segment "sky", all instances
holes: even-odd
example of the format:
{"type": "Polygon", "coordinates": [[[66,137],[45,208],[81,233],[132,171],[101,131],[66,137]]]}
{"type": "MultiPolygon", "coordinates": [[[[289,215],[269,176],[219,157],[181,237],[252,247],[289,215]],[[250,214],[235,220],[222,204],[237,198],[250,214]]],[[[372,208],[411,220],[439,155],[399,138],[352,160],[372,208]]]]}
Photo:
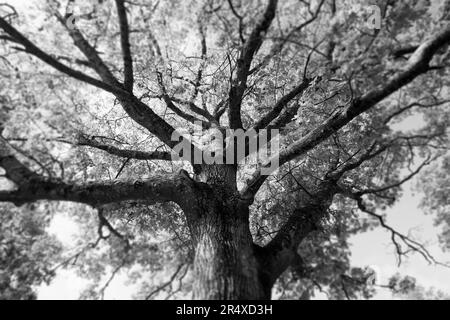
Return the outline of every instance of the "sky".
{"type": "MultiPolygon", "coordinates": [[[[430,265],[423,257],[418,254],[413,255],[402,262],[401,267],[397,266],[398,261],[394,246],[390,238],[390,232],[381,228],[355,236],[351,240],[351,262],[357,266],[370,266],[378,272],[379,284],[387,284],[389,278],[396,273],[415,277],[418,284],[427,288],[434,287],[450,294],[450,268],[438,265],[430,265]]],[[[396,230],[410,236],[424,245],[438,262],[446,263],[450,262],[450,252],[443,251],[438,241],[440,228],[433,223],[433,216],[425,214],[424,210],[419,206],[425,194],[416,189],[418,179],[414,178],[403,185],[403,194],[393,207],[387,209],[385,222],[396,230]]],[[[413,115],[391,126],[395,130],[406,132],[419,129],[425,124],[422,115],[413,115]]],[[[391,297],[389,290],[381,288],[376,298],[387,298],[391,297]]],[[[409,173],[405,172],[404,177],[409,173]]]]}
{"type": "MultiPolygon", "coordinates": [[[[358,235],[352,238],[351,243],[352,264],[359,266],[369,266],[376,270],[378,274],[379,284],[387,284],[389,278],[397,272],[403,275],[407,275],[415,277],[419,285],[426,287],[434,287],[450,294],[450,269],[443,266],[435,265],[430,265],[420,254],[415,254],[403,261],[400,267],[397,266],[398,261],[394,247],[391,241],[389,232],[381,228],[378,228],[373,231],[358,235]]],[[[411,189],[414,181],[405,185],[405,191],[403,196],[396,205],[387,210],[387,217],[386,222],[397,230],[406,234],[410,233],[417,240],[426,244],[426,247],[439,262],[450,262],[450,252],[443,252],[438,242],[438,228],[433,225],[433,217],[425,214],[419,206],[423,195],[419,193],[414,194],[411,189]]],[[[376,298],[390,298],[391,296],[389,291],[385,289],[380,289],[376,298]]]]}
{"type": "MultiPolygon", "coordinates": [[[[361,267],[368,266],[377,271],[378,284],[386,284],[389,278],[397,272],[415,277],[420,285],[427,287],[434,287],[450,294],[450,269],[440,266],[429,265],[422,257],[416,254],[404,260],[401,266],[397,267],[397,258],[394,252],[394,248],[390,239],[390,233],[382,228],[378,228],[372,231],[355,236],[351,239],[351,259],[352,265],[361,267]]],[[[427,244],[427,248],[437,260],[444,262],[450,261],[450,252],[442,252],[437,239],[438,229],[433,224],[433,217],[425,215],[419,205],[423,195],[412,191],[415,181],[413,180],[404,185],[404,194],[395,205],[387,210],[387,223],[404,233],[411,232],[417,240],[427,244]]],[[[50,285],[43,285],[38,288],[38,299],[77,299],[80,293],[87,284],[87,281],[78,277],[71,271],[62,270],[58,272],[56,277],[50,285]]],[[[76,225],[62,213],[56,216],[49,228],[49,232],[56,235],[63,243],[70,246],[77,231],[76,225]]],[[[135,289],[124,284],[125,277],[121,275],[115,279],[105,293],[105,299],[130,299],[135,289]]],[[[406,119],[398,128],[403,130],[416,128],[420,125],[421,119],[406,119]]],[[[21,10],[32,1],[19,0],[7,1],[21,10]]],[[[385,289],[380,289],[375,298],[380,299],[388,299],[392,297],[390,292],[385,289]]],[[[319,295],[317,298],[324,298],[319,295]]]]}

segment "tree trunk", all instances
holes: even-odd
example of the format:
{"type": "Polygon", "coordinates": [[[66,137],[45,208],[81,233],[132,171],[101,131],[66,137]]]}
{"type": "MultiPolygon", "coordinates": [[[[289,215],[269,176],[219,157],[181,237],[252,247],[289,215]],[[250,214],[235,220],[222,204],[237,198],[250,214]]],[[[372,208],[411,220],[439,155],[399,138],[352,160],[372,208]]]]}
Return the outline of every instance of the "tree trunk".
{"type": "Polygon", "coordinates": [[[215,203],[207,208],[207,213],[198,221],[199,225],[197,231],[194,265],[195,274],[194,293],[194,299],[261,299],[268,298],[259,279],[258,265],[253,246],[253,242],[248,226],[247,210],[238,210],[215,203]]]}
{"type": "Polygon", "coordinates": [[[201,196],[197,195],[197,205],[195,205],[195,218],[191,220],[191,230],[195,246],[194,269],[194,280],[193,299],[216,299],[220,300],[247,299],[270,299],[270,288],[265,288],[261,281],[260,276],[258,261],[249,227],[249,211],[248,206],[240,201],[234,184],[230,183],[234,179],[229,177],[234,173],[222,167],[212,169],[208,169],[203,172],[201,180],[207,183],[208,191],[202,192],[201,196]]]}

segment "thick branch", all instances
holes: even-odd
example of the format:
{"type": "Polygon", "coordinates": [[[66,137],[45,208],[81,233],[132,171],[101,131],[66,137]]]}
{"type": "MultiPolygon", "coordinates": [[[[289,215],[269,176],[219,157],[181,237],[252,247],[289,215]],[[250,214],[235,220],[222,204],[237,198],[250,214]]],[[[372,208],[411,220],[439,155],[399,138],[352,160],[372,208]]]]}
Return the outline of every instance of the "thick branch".
{"type": "Polygon", "coordinates": [[[124,0],[116,0],[116,5],[119,18],[120,31],[121,35],[121,43],[124,65],[124,86],[126,90],[132,92],[133,90],[133,83],[134,79],[133,74],[133,65],[130,46],[129,37],[129,28],[127,19],[127,15],[124,3],[124,0]]]}
{"type": "Polygon", "coordinates": [[[307,152],[334,133],[360,114],[368,110],[391,94],[412,81],[420,75],[428,71],[430,61],[438,49],[450,42],[450,27],[423,43],[410,58],[406,67],[401,71],[387,81],[386,84],[372,90],[360,97],[356,99],[346,108],[333,113],[329,118],[299,141],[283,150],[280,155],[280,162],[284,163],[307,152]]]}
{"type": "Polygon", "coordinates": [[[270,111],[257,122],[253,127],[256,130],[262,129],[266,127],[269,123],[275,119],[287,105],[293,99],[305,91],[309,84],[309,80],[305,79],[305,80],[280,99],[275,105],[271,111],[270,111]]]}
{"type": "Polygon", "coordinates": [[[190,114],[185,112],[179,108],[175,105],[172,99],[168,94],[163,80],[163,77],[160,71],[156,71],[157,75],[158,83],[160,87],[161,93],[161,97],[165,103],[167,107],[171,110],[177,115],[183,119],[189,122],[194,124],[197,123],[202,123],[203,126],[207,128],[209,127],[209,123],[205,122],[194,116],[190,114]]]}
{"type": "Polygon", "coordinates": [[[257,64],[254,68],[249,71],[250,75],[260,70],[269,63],[270,60],[276,55],[280,53],[283,49],[286,43],[291,42],[291,38],[296,34],[300,32],[307,26],[317,19],[318,16],[321,11],[322,7],[326,0],[321,0],[318,5],[316,11],[313,13],[309,12],[312,14],[310,18],[294,28],[288,32],[286,36],[282,38],[279,38],[277,42],[273,45],[269,53],[263,58],[261,62],[257,64]]]}
{"type": "Polygon", "coordinates": [[[102,79],[106,83],[112,86],[119,87],[123,87],[117,80],[103,61],[94,47],[92,47],[88,41],[84,37],[80,31],[76,28],[72,28],[67,26],[67,18],[63,17],[57,13],[56,16],[59,21],[65,26],[75,45],[86,57],[90,62],[92,67],[102,79]]]}
{"type": "Polygon", "coordinates": [[[77,70],[71,68],[63,64],[56,59],[51,56],[40,49],[25,37],[18,31],[8,23],[4,19],[0,17],[0,28],[4,30],[15,42],[19,43],[24,46],[25,50],[24,51],[30,54],[35,56],[41,60],[54,68],[59,71],[69,76],[81,81],[115,94],[120,93],[121,89],[110,85],[103,82],[97,79],[91,77],[77,70]]]}
{"type": "Polygon", "coordinates": [[[38,176],[37,174],[30,170],[25,166],[9,151],[4,142],[0,136],[0,167],[5,170],[5,177],[13,182],[19,186],[25,181],[32,179],[36,179],[38,176]]]}
{"type": "Polygon", "coordinates": [[[218,122],[207,110],[200,108],[192,101],[187,101],[176,97],[170,96],[170,100],[181,105],[185,105],[185,106],[189,107],[189,110],[203,117],[209,121],[218,124],[218,122]]]}
{"type": "Polygon", "coordinates": [[[270,0],[266,8],[263,16],[253,30],[240,52],[240,55],[237,62],[237,68],[235,77],[233,78],[229,96],[229,115],[230,127],[234,129],[242,128],[241,109],[242,98],[247,85],[247,80],[252,61],[254,56],[261,45],[265,34],[269,28],[274,18],[278,0],[270,0]]]}
{"type": "Polygon", "coordinates": [[[393,51],[392,54],[395,59],[400,58],[407,54],[411,54],[415,52],[413,51],[416,51],[418,47],[417,45],[410,45],[412,46],[408,46],[400,48],[399,48],[393,51]]]}
{"type": "Polygon", "coordinates": [[[153,202],[165,202],[172,201],[176,202],[188,197],[182,193],[187,192],[192,181],[184,171],[174,174],[166,174],[154,175],[146,180],[124,181],[115,180],[110,181],[87,183],[68,183],[58,180],[49,179],[37,174],[29,169],[15,157],[12,150],[0,135],[0,167],[4,169],[6,178],[14,182],[17,188],[13,190],[4,190],[0,191],[0,202],[12,202],[17,205],[42,200],[70,201],[88,204],[93,206],[130,200],[143,200],[153,202]]]}
{"type": "Polygon", "coordinates": [[[81,136],[76,144],[80,146],[87,146],[105,151],[112,155],[129,159],[146,160],[162,160],[171,161],[171,153],[162,151],[143,151],[128,149],[124,149],[118,148],[114,146],[102,143],[94,139],[85,136],[81,136]]]}
{"type": "Polygon", "coordinates": [[[80,184],[74,184],[38,179],[28,179],[25,185],[22,180],[22,184],[17,190],[9,191],[0,191],[0,202],[11,202],[17,205],[41,200],[78,202],[95,206],[129,200],[144,200],[149,201],[149,203],[177,201],[180,187],[182,189],[185,182],[181,175],[177,174],[169,175],[155,175],[150,178],[145,180],[127,181],[110,181],[80,184]]]}
{"type": "MultiPolygon", "coordinates": [[[[129,92],[124,89],[122,85],[114,77],[98,55],[96,51],[84,38],[79,31],[71,29],[69,31],[79,49],[85,54],[92,66],[102,78],[105,82],[90,77],[72,69],[64,65],[49,55],[44,52],[32,43],[8,23],[4,19],[0,18],[0,27],[12,37],[17,42],[21,43],[25,48],[27,52],[34,55],[56,69],[74,78],[85,82],[112,93],[116,96],[122,105],[126,113],[136,122],[148,130],[157,137],[164,143],[172,149],[177,143],[170,138],[175,129],[153,111],[145,104],[129,92]]],[[[60,16],[59,19],[65,19],[60,16]]]]}
{"type": "MultiPolygon", "coordinates": [[[[443,31],[430,38],[421,45],[410,58],[406,66],[383,84],[360,97],[354,100],[348,107],[334,111],[332,115],[321,124],[304,136],[298,141],[282,150],[277,156],[281,165],[302,155],[309,151],[336,132],[356,117],[374,106],[397,90],[414,80],[415,78],[429,70],[429,64],[435,53],[442,47],[450,43],[450,26],[443,31]]],[[[242,192],[243,197],[247,199],[252,199],[267,177],[262,175],[259,168],[254,174],[247,186],[242,192]]],[[[270,162],[264,165],[270,167],[270,162]]]]}
{"type": "Polygon", "coordinates": [[[204,70],[206,65],[207,53],[207,47],[205,31],[202,23],[200,19],[200,17],[198,22],[199,26],[199,31],[201,38],[201,62],[199,67],[197,73],[196,79],[194,83],[194,90],[191,97],[191,102],[194,103],[194,102],[197,97],[200,90],[201,83],[203,75],[204,70]]]}
{"type": "Polygon", "coordinates": [[[377,143],[375,142],[367,148],[365,152],[355,159],[353,159],[360,150],[353,155],[348,159],[334,168],[329,172],[326,175],[330,180],[337,181],[347,172],[357,168],[363,163],[379,155],[387,149],[392,143],[388,143],[381,145],[377,148],[376,147],[377,143]]]}
{"type": "Polygon", "coordinates": [[[328,181],[319,186],[318,191],[310,195],[310,201],[303,206],[295,209],[291,215],[283,225],[276,235],[261,251],[261,257],[262,271],[269,283],[273,284],[280,275],[297,260],[297,249],[301,242],[312,232],[318,229],[317,225],[320,220],[327,214],[327,210],[330,205],[336,191],[332,182],[328,181]]]}
{"type": "Polygon", "coordinates": [[[9,155],[0,155],[0,165],[6,172],[5,176],[17,185],[17,189],[0,191],[0,202],[10,202],[19,205],[40,200],[61,201],[69,201],[83,203],[94,206],[130,200],[144,200],[149,203],[164,202],[172,201],[177,203],[187,196],[183,194],[189,187],[191,181],[186,173],[182,172],[174,174],[166,174],[154,175],[144,180],[124,181],[117,180],[88,183],[69,183],[47,179],[38,175],[31,171],[13,156],[9,155]]]}

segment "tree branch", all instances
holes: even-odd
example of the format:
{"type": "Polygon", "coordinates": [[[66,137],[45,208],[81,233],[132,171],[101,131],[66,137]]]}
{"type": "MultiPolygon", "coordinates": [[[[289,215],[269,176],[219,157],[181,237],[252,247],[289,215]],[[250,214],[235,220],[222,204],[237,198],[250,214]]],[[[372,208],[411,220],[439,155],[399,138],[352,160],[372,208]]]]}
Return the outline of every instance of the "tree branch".
{"type": "Polygon", "coordinates": [[[270,111],[259,120],[253,127],[256,131],[264,128],[273,120],[279,115],[285,106],[296,97],[304,92],[308,86],[310,82],[308,79],[304,79],[304,81],[294,88],[288,93],[281,98],[270,111]]]}
{"type": "Polygon", "coordinates": [[[357,203],[359,210],[375,218],[379,221],[380,225],[391,233],[391,240],[395,246],[399,261],[399,267],[401,263],[401,257],[409,252],[407,251],[403,251],[401,244],[396,239],[400,239],[409,249],[422,255],[427,262],[437,264],[444,265],[436,260],[424,246],[416,241],[405,235],[399,232],[385,222],[383,216],[375,213],[367,208],[362,199],[361,196],[356,196],[355,199],[357,203]]]}
{"type": "MultiPolygon", "coordinates": [[[[0,27],[16,41],[23,45],[28,53],[34,55],[56,69],[72,77],[112,93],[117,97],[126,113],[136,122],[148,130],[157,137],[164,143],[171,148],[178,144],[176,141],[172,141],[171,137],[175,129],[153,111],[144,103],[132,94],[124,89],[124,88],[114,77],[98,55],[96,51],[84,38],[79,31],[68,28],[69,32],[78,48],[83,52],[99,75],[104,80],[101,81],[83,74],[64,65],[49,55],[44,52],[32,43],[13,27],[8,23],[4,19],[0,18],[0,27]]],[[[59,15],[60,22],[65,23],[65,19],[59,15]]]]}
{"type": "Polygon", "coordinates": [[[86,57],[89,61],[91,63],[92,67],[102,79],[106,83],[112,86],[116,87],[123,88],[122,83],[121,85],[100,57],[96,49],[90,45],[90,44],[84,37],[80,31],[76,28],[72,28],[67,25],[67,17],[62,17],[59,13],[55,13],[56,17],[67,30],[75,45],[86,57]]]}
{"type": "Polygon", "coordinates": [[[84,136],[80,136],[78,142],[74,143],[71,143],[67,141],[62,141],[72,144],[80,146],[87,146],[105,151],[112,155],[129,159],[146,160],[159,160],[172,161],[171,152],[157,151],[143,151],[128,149],[124,149],[118,148],[114,146],[102,143],[92,138],[82,135],[84,136]]]}
{"type": "Polygon", "coordinates": [[[395,188],[399,187],[405,183],[406,182],[410,180],[420,172],[424,167],[428,165],[434,160],[430,157],[429,157],[424,161],[413,171],[405,177],[402,179],[394,183],[384,186],[378,188],[374,188],[362,190],[355,193],[359,196],[367,194],[374,194],[386,191],[395,188]]]}
{"type": "Polygon", "coordinates": [[[301,207],[295,209],[273,239],[267,245],[260,249],[260,262],[262,266],[262,272],[268,282],[272,285],[280,275],[290,266],[295,263],[298,257],[297,249],[301,242],[312,232],[319,229],[317,225],[322,218],[326,215],[334,195],[337,191],[334,184],[329,181],[325,181],[318,187],[317,191],[310,195],[310,199],[301,207]]]}
{"type": "Polygon", "coordinates": [[[118,180],[88,183],[67,183],[59,180],[49,179],[37,174],[29,169],[14,156],[2,137],[0,137],[0,167],[4,169],[5,173],[5,177],[16,184],[17,188],[13,190],[4,190],[0,191],[0,202],[11,202],[17,205],[41,200],[70,201],[88,204],[93,206],[130,200],[145,200],[151,203],[173,201],[177,203],[187,196],[182,194],[189,189],[192,181],[184,171],[172,174],[164,174],[154,175],[145,180],[125,181],[118,180]]]}
{"type": "Polygon", "coordinates": [[[428,104],[424,104],[419,102],[414,102],[407,105],[394,112],[387,117],[383,122],[384,124],[388,124],[392,119],[406,111],[411,109],[415,107],[422,108],[428,108],[437,107],[443,105],[447,103],[450,103],[450,100],[444,100],[440,101],[437,101],[433,103],[428,104]]]}
{"type": "Polygon", "coordinates": [[[197,97],[200,90],[201,83],[205,66],[206,66],[207,52],[207,47],[205,30],[202,23],[201,19],[199,17],[198,22],[198,26],[201,39],[201,62],[199,67],[197,73],[196,79],[194,83],[194,90],[191,97],[191,102],[194,103],[194,102],[197,97]]]}
{"type": "Polygon", "coordinates": [[[416,51],[418,47],[417,45],[409,45],[411,46],[407,46],[400,48],[397,49],[392,52],[393,57],[396,59],[400,58],[407,54],[411,54],[415,52],[413,51],[416,51]]]}
{"type": "Polygon", "coordinates": [[[185,105],[193,112],[205,118],[206,119],[210,122],[216,123],[218,126],[218,122],[208,111],[198,107],[193,101],[188,101],[171,96],[168,98],[172,101],[181,105],[185,105]]]}
{"type": "MultiPolygon", "coordinates": [[[[283,149],[274,157],[278,157],[281,165],[302,155],[309,151],[336,132],[359,115],[368,110],[397,90],[406,85],[422,74],[426,73],[429,69],[429,64],[435,53],[442,47],[450,43],[450,27],[447,28],[425,41],[415,52],[408,61],[407,65],[382,85],[353,100],[349,106],[345,108],[335,110],[330,117],[299,140],[283,149]]],[[[260,174],[262,169],[257,169],[247,185],[243,190],[241,194],[244,199],[252,199],[267,177],[260,174]]],[[[270,167],[270,160],[262,166],[265,167],[270,167]]]]}
{"type": "Polygon", "coordinates": [[[145,300],[149,300],[155,295],[166,288],[167,287],[172,284],[172,283],[176,278],[181,271],[182,269],[185,265],[185,263],[181,263],[176,269],[174,273],[173,273],[168,281],[162,284],[155,289],[151,292],[145,297],[145,300]]]}
{"type": "Polygon", "coordinates": [[[283,150],[280,155],[280,162],[284,163],[294,158],[307,152],[359,115],[368,110],[391,94],[412,81],[420,75],[428,71],[429,62],[438,49],[450,42],[450,27],[423,43],[410,58],[406,67],[391,78],[387,80],[386,84],[372,90],[360,97],[356,99],[346,108],[333,113],[328,119],[304,137],[299,141],[283,150]]]}
{"type": "Polygon", "coordinates": [[[54,68],[59,71],[71,77],[94,86],[114,94],[120,94],[122,89],[117,88],[97,79],[91,77],[77,70],[71,68],[63,64],[56,59],[51,56],[40,49],[25,37],[18,31],[2,18],[0,16],[0,28],[4,30],[15,41],[13,42],[19,43],[24,46],[25,50],[24,51],[30,54],[35,56],[41,60],[54,68]]]}
{"type": "Polygon", "coordinates": [[[232,0],[228,0],[228,3],[231,10],[234,16],[238,19],[239,23],[239,36],[242,43],[246,42],[245,41],[243,34],[243,18],[236,10],[232,2],[232,0]]]}
{"type": "Polygon", "coordinates": [[[124,86],[127,91],[132,92],[134,79],[133,72],[133,64],[130,46],[129,37],[129,25],[128,25],[126,9],[124,4],[125,0],[116,0],[116,5],[119,18],[120,31],[121,35],[121,43],[122,51],[124,66],[124,86]]]}
{"type": "Polygon", "coordinates": [[[263,58],[261,62],[257,64],[254,68],[249,71],[249,74],[252,74],[260,70],[269,63],[272,57],[273,57],[282,51],[286,43],[291,42],[291,38],[297,33],[317,19],[318,16],[321,11],[322,7],[326,0],[321,0],[318,5],[316,11],[312,14],[310,18],[294,28],[288,32],[288,33],[285,37],[279,38],[277,42],[273,45],[269,53],[263,58]]]}
{"type": "Polygon", "coordinates": [[[229,117],[230,127],[233,129],[242,128],[241,107],[242,100],[247,84],[247,79],[253,58],[263,42],[263,38],[270,26],[275,15],[278,0],[270,0],[266,8],[263,16],[252,31],[246,42],[240,51],[239,57],[237,61],[237,68],[235,77],[232,79],[232,83],[229,95],[229,117]]]}
{"type": "Polygon", "coordinates": [[[0,202],[11,202],[17,205],[21,205],[39,200],[60,201],[68,201],[88,204],[94,206],[130,200],[145,200],[150,203],[177,201],[177,194],[180,196],[179,192],[185,184],[184,175],[176,174],[170,174],[154,175],[149,178],[144,180],[126,181],[109,181],[79,184],[54,181],[39,178],[33,179],[21,180],[21,184],[17,190],[5,191],[0,191],[0,202]]]}

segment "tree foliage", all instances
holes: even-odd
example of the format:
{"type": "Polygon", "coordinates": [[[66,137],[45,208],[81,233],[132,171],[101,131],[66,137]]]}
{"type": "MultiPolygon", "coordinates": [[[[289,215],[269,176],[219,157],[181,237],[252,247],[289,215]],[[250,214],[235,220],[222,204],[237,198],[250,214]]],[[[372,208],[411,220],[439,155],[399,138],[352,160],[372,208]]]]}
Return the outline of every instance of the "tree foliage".
{"type": "Polygon", "coordinates": [[[2,205],[0,208],[0,282],[0,299],[36,299],[35,287],[43,283],[48,283],[55,275],[53,267],[57,262],[61,250],[61,246],[54,236],[49,235],[45,229],[49,222],[51,217],[50,208],[47,206],[41,206],[37,208],[32,204],[20,210],[8,205],[2,205]]]}
{"type": "MultiPolygon", "coordinates": [[[[1,3],[0,104],[0,165],[2,169],[0,201],[14,203],[2,208],[2,243],[14,243],[11,254],[1,254],[0,286],[7,286],[6,297],[32,297],[31,286],[52,278],[52,267],[74,268],[91,282],[81,298],[103,298],[109,285],[119,273],[138,286],[136,298],[170,298],[189,297],[198,278],[199,230],[204,223],[192,208],[201,195],[227,205],[248,210],[248,230],[254,250],[265,257],[260,262],[274,294],[284,299],[312,298],[320,290],[333,299],[371,298],[376,290],[371,270],[350,264],[349,237],[376,227],[389,230],[398,259],[413,252],[436,264],[426,247],[385,223],[384,213],[401,196],[402,185],[424,171],[420,185],[426,193],[424,204],[444,226],[443,243],[448,247],[448,165],[450,2],[445,0],[309,1],[238,0],[144,1],[49,1],[36,2],[28,12],[1,3]],[[220,169],[220,180],[207,165],[171,161],[172,133],[181,128],[193,132],[201,125],[203,130],[252,129],[279,129],[281,134],[280,169],[269,177],[260,173],[267,163],[245,163],[220,169]],[[50,217],[63,209],[80,226],[79,239],[59,256],[59,245],[44,232],[50,217]],[[369,29],[366,22],[372,17],[368,5],[378,5],[382,15],[382,29],[369,29]],[[405,128],[404,124],[419,119],[417,127],[405,128]],[[38,201],[38,208],[47,207],[48,215],[29,204],[38,201]],[[47,205],[53,201],[69,201],[54,207],[47,205]]],[[[192,140],[192,148],[201,148],[200,140],[192,140]]]]}

